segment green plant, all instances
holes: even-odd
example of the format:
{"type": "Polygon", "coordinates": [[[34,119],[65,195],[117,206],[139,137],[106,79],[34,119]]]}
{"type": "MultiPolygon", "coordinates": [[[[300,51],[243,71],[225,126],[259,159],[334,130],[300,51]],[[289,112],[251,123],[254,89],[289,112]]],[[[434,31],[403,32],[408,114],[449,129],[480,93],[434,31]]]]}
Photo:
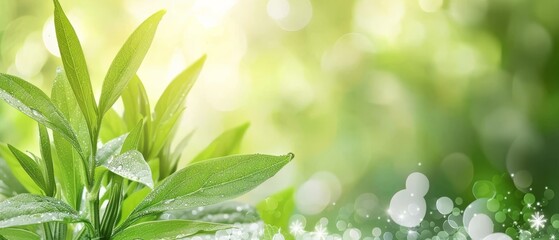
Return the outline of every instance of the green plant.
{"type": "Polygon", "coordinates": [[[183,112],[185,99],[206,60],[203,56],[176,77],[163,93],[152,112],[145,90],[136,73],[147,52],[164,11],[157,12],[142,23],[131,35],[113,60],[104,80],[99,105],[95,100],[82,48],[74,30],[57,0],[53,0],[56,34],[64,68],[57,71],[50,98],[38,88],[15,76],[0,73],[0,98],[39,123],[40,155],[29,155],[10,145],[0,147],[0,151],[19,183],[10,183],[19,189],[12,197],[0,202],[0,238],[43,239],[96,239],[175,238],[210,232],[231,227],[232,225],[180,219],[159,220],[158,216],[163,212],[190,209],[218,203],[247,192],[274,175],[293,158],[292,154],[277,156],[256,154],[250,155],[229,155],[237,152],[239,142],[247,128],[248,123],[223,133],[203,151],[186,167],[177,171],[177,163],[191,135],[183,138],[175,148],[170,147],[183,112]],[[126,110],[121,118],[111,107],[120,97],[126,110]]]}

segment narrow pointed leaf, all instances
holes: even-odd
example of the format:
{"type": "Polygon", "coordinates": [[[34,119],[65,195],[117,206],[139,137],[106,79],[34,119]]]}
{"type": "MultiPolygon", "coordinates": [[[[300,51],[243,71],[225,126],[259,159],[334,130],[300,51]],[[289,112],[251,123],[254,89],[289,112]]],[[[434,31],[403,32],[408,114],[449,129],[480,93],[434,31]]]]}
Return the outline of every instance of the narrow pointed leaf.
{"type": "Polygon", "coordinates": [[[195,62],[186,69],[181,73],[170,83],[161,96],[157,103],[155,107],[155,116],[154,121],[159,122],[164,121],[179,111],[184,107],[184,101],[190,90],[193,86],[201,70],[207,56],[203,56],[195,62]]]}
{"type": "Polygon", "coordinates": [[[78,141],[68,122],[60,111],[56,108],[47,95],[38,88],[27,82],[17,77],[0,73],[0,98],[12,106],[41,124],[59,133],[71,143],[76,149],[80,149],[78,141]]]}
{"type": "Polygon", "coordinates": [[[81,110],[84,115],[89,127],[90,132],[95,132],[97,127],[97,107],[93,92],[89,74],[82,48],[76,33],[74,29],[59,3],[58,0],[54,0],[55,9],[54,10],[54,18],[57,40],[64,68],[74,94],[81,110]]]}
{"type": "Polygon", "coordinates": [[[43,172],[41,168],[37,162],[36,162],[30,157],[24,153],[14,147],[10,145],[7,145],[9,149],[19,162],[23,168],[26,172],[31,178],[43,191],[47,192],[47,189],[43,172]]]}
{"type": "Polygon", "coordinates": [[[173,130],[175,129],[182,115],[184,108],[178,112],[170,118],[163,122],[158,123],[157,127],[157,132],[156,132],[152,142],[152,147],[151,147],[148,159],[155,158],[161,151],[165,145],[169,143],[171,136],[174,132],[173,130]]]}
{"type": "Polygon", "coordinates": [[[165,13],[164,9],[154,14],[144,21],[132,34],[124,44],[114,59],[108,71],[103,84],[99,107],[100,115],[103,115],[115,103],[130,80],[133,78],[141,64],[150,46],[159,22],[165,13]]]}
{"type": "Polygon", "coordinates": [[[2,214],[0,214],[0,228],[28,225],[49,222],[65,222],[67,223],[84,221],[75,210],[65,203],[57,199],[51,197],[47,197],[29,194],[21,194],[1,202],[0,203],[0,209],[2,209],[2,214]]]}
{"type": "Polygon", "coordinates": [[[137,239],[180,239],[202,234],[210,234],[220,230],[228,229],[234,227],[231,225],[214,223],[183,220],[165,220],[161,221],[150,221],[131,226],[115,234],[112,239],[116,240],[137,239]]]}
{"type": "Polygon", "coordinates": [[[6,238],[7,239],[16,239],[35,240],[39,240],[41,239],[39,235],[33,232],[24,229],[12,228],[0,228],[0,236],[2,236],[6,238]]]}
{"type": "Polygon", "coordinates": [[[229,155],[236,154],[240,146],[241,141],[245,133],[249,126],[249,123],[246,123],[239,126],[224,132],[213,141],[201,152],[189,163],[193,163],[201,161],[212,158],[220,157],[229,155]]]}
{"type": "Polygon", "coordinates": [[[134,181],[141,183],[149,187],[149,188],[153,188],[154,184],[149,166],[141,153],[135,150],[131,150],[115,157],[110,157],[107,161],[100,163],[110,171],[118,175],[128,179],[134,181]]]}
{"type": "Polygon", "coordinates": [[[134,221],[138,218],[146,215],[168,211],[186,209],[210,205],[239,196],[247,192],[274,175],[293,158],[292,154],[280,156],[254,154],[252,155],[242,155],[222,157],[204,161],[190,165],[164,179],[161,184],[152,191],[136,208],[129,218],[129,221],[134,221]]]}
{"type": "Polygon", "coordinates": [[[52,149],[51,147],[47,129],[43,126],[39,125],[40,144],[41,154],[44,172],[45,187],[47,188],[46,195],[49,196],[53,196],[56,192],[56,180],[55,182],[53,163],[51,151],[52,149]]]}
{"type": "MultiPolygon", "coordinates": [[[[62,194],[66,200],[72,207],[76,209],[80,203],[85,180],[85,172],[84,167],[85,162],[77,151],[71,147],[70,143],[58,133],[53,132],[53,140],[55,147],[56,158],[54,158],[55,172],[61,187],[62,194]]],[[[85,118],[80,110],[76,99],[66,76],[62,69],[58,69],[53,85],[51,94],[53,103],[62,113],[68,120],[71,126],[75,131],[84,156],[90,155],[90,139],[89,132],[85,118]]]]}

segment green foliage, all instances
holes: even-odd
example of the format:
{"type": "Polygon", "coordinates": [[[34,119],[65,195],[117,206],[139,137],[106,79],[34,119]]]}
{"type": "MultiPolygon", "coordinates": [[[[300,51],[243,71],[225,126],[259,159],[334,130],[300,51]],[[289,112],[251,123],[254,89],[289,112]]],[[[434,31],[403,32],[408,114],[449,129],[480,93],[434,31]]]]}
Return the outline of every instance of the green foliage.
{"type": "Polygon", "coordinates": [[[294,211],[295,206],[293,198],[294,191],[292,187],[281,192],[275,194],[267,198],[256,206],[261,218],[265,223],[279,227],[283,229],[288,229],[289,225],[289,219],[294,211]]]}
{"type": "MultiPolygon", "coordinates": [[[[0,194],[7,199],[0,203],[0,239],[136,239],[174,239],[215,232],[233,226],[214,222],[186,220],[156,220],[162,212],[191,209],[219,203],[246,193],[274,175],[293,158],[293,154],[277,156],[259,154],[226,156],[238,152],[241,140],[249,125],[245,124],[221,134],[185,168],[177,171],[178,162],[192,135],[184,136],[171,151],[171,147],[179,121],[185,108],[185,99],[201,70],[206,57],[202,57],[177,76],[166,89],[152,111],[143,85],[136,73],[148,51],[164,11],[157,12],[143,22],[131,35],[117,54],[106,75],[98,106],[95,99],[85,58],[76,33],[58,1],[54,0],[54,18],[57,37],[64,69],[57,69],[50,98],[38,88],[15,76],[0,73],[0,98],[39,123],[40,157],[29,155],[11,145],[0,144],[0,173],[4,176],[15,176],[0,184],[0,194]],[[111,106],[122,97],[125,111],[122,118],[111,106]],[[78,232],[74,223],[82,222],[86,227],[78,232]],[[26,229],[12,228],[26,225],[26,229]],[[107,189],[103,196],[100,189],[107,189]],[[101,209],[104,200],[108,204],[101,209]]],[[[205,219],[204,214],[226,214],[227,209],[214,205],[211,212],[201,212],[198,219],[205,219]]]]}

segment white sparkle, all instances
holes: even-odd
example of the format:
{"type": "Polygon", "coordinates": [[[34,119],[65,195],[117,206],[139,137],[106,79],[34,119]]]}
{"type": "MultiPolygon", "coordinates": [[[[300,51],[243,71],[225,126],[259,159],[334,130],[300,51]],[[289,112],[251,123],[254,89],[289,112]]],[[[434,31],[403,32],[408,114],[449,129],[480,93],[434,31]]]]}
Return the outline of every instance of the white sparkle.
{"type": "Polygon", "coordinates": [[[530,224],[530,227],[538,231],[544,227],[547,220],[544,215],[543,215],[538,212],[536,212],[536,213],[532,215],[530,219],[528,220],[530,224]]]}
{"type": "Polygon", "coordinates": [[[325,240],[328,234],[327,229],[321,224],[319,224],[315,226],[314,232],[312,232],[312,236],[313,234],[317,239],[321,240],[325,240]]]}
{"type": "Polygon", "coordinates": [[[296,236],[300,235],[304,233],[304,227],[301,221],[300,220],[296,220],[291,223],[289,228],[291,233],[296,236]]]}

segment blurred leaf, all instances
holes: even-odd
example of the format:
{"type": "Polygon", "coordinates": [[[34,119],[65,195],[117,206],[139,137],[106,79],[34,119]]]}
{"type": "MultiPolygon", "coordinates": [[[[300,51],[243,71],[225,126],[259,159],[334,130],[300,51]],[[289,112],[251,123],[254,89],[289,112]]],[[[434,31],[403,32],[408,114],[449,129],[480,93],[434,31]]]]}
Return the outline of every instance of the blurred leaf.
{"type": "Polygon", "coordinates": [[[293,213],[294,209],[294,205],[293,196],[294,192],[293,188],[290,188],[273,195],[267,198],[256,206],[261,218],[266,224],[270,224],[284,229],[288,229],[289,225],[289,219],[293,213]]]}
{"type": "Polygon", "coordinates": [[[60,111],[55,107],[46,94],[36,87],[29,83],[17,77],[0,73],[0,99],[2,99],[12,106],[41,124],[59,133],[69,141],[75,148],[79,150],[81,149],[78,141],[68,122],[60,111]]]}
{"type": "Polygon", "coordinates": [[[182,154],[190,141],[191,137],[193,136],[194,132],[191,132],[180,140],[180,141],[174,149],[172,153],[169,154],[168,159],[166,162],[168,163],[168,167],[165,170],[164,176],[167,176],[172,173],[176,171],[177,166],[182,154]]]}
{"type": "Polygon", "coordinates": [[[231,225],[219,224],[215,223],[181,220],[161,220],[157,221],[150,221],[131,226],[113,235],[113,240],[142,239],[180,239],[204,233],[210,233],[234,227],[231,225]]]}
{"type": "Polygon", "coordinates": [[[31,178],[45,193],[48,192],[46,187],[45,180],[42,169],[41,168],[38,163],[24,153],[12,146],[8,144],[9,149],[16,158],[25,171],[31,178]]]}
{"type": "Polygon", "coordinates": [[[1,202],[0,203],[0,209],[2,209],[2,213],[0,216],[0,228],[28,225],[49,222],[64,222],[68,223],[73,222],[81,222],[86,221],[81,218],[75,210],[65,203],[57,199],[50,197],[39,196],[30,194],[21,194],[1,202]]]}
{"type": "MultiPolygon", "coordinates": [[[[58,133],[53,132],[53,140],[55,147],[57,157],[54,158],[55,172],[61,186],[62,193],[67,202],[75,209],[77,209],[81,200],[85,179],[84,166],[85,162],[76,150],[72,148],[69,142],[58,133]]],[[[79,108],[77,101],[73,93],[65,74],[62,69],[58,69],[53,85],[51,94],[53,103],[64,115],[68,120],[70,124],[75,131],[84,155],[88,156],[90,153],[90,137],[85,119],[79,108]]]]}
{"type": "Polygon", "coordinates": [[[108,71],[103,84],[101,96],[99,104],[99,112],[101,116],[115,103],[130,80],[135,75],[143,60],[150,46],[159,22],[165,13],[164,9],[154,14],[144,21],[131,35],[124,44],[114,59],[108,71]]]}
{"type": "Polygon", "coordinates": [[[97,132],[97,124],[98,112],[85,59],[81,45],[73,27],[64,12],[58,1],[59,0],[54,0],[55,9],[54,10],[54,20],[57,40],[64,68],[75,97],[88,125],[90,133],[94,133],[97,132]]]}
{"type": "Polygon", "coordinates": [[[99,163],[105,167],[112,172],[118,175],[133,181],[139,182],[149,187],[149,188],[153,188],[154,184],[149,166],[141,153],[135,150],[131,150],[114,157],[110,157],[105,161],[99,163]]]}
{"type": "Polygon", "coordinates": [[[123,134],[128,132],[126,124],[122,118],[112,109],[111,109],[105,113],[103,120],[101,124],[100,135],[101,140],[105,142],[115,138],[123,134]]]}
{"type": "Polygon", "coordinates": [[[6,238],[7,239],[16,239],[35,240],[39,240],[41,239],[39,235],[33,232],[27,230],[15,228],[0,228],[0,236],[2,236],[6,238]]]}
{"type": "Polygon", "coordinates": [[[168,211],[186,209],[213,204],[242,195],[274,175],[293,158],[292,154],[280,156],[255,154],[253,155],[240,155],[217,158],[190,165],[183,169],[169,176],[144,199],[133,212],[127,221],[132,223],[139,218],[150,214],[168,211]]]}
{"type": "Polygon", "coordinates": [[[120,152],[122,153],[126,152],[130,150],[137,150],[142,134],[144,120],[140,120],[137,124],[135,128],[130,132],[123,143],[122,148],[120,152]]]}
{"type": "Polygon", "coordinates": [[[167,123],[166,129],[171,129],[176,121],[179,117],[176,115],[180,115],[184,109],[185,99],[193,85],[199,74],[207,56],[204,55],[181,73],[169,84],[159,99],[155,107],[153,123],[154,128],[152,133],[156,136],[156,140],[161,147],[152,147],[150,150],[150,158],[157,155],[159,151],[167,139],[168,132],[160,132],[159,127],[167,123]],[[158,135],[164,135],[161,137],[158,135]]]}
{"type": "Polygon", "coordinates": [[[122,97],[124,108],[124,120],[129,129],[132,129],[136,125],[138,121],[147,117],[151,117],[149,100],[144,86],[138,76],[134,76],[130,81],[127,86],[124,90],[121,97],[122,97]]]}
{"type": "Polygon", "coordinates": [[[264,227],[264,231],[262,237],[259,239],[264,240],[268,240],[283,239],[278,236],[281,236],[286,240],[294,240],[294,237],[287,232],[286,229],[279,228],[279,227],[267,224],[264,227]],[[274,238],[277,234],[278,238],[274,238]]]}
{"type": "Polygon", "coordinates": [[[213,141],[201,152],[189,163],[193,163],[212,158],[225,156],[234,154],[238,153],[238,150],[243,137],[250,124],[246,123],[239,126],[224,132],[213,141]]]}
{"type": "Polygon", "coordinates": [[[11,152],[7,145],[3,144],[0,144],[0,154],[4,159],[13,173],[18,182],[22,184],[30,193],[41,194],[42,190],[26,172],[19,162],[19,161],[11,152]]]}
{"type": "Polygon", "coordinates": [[[56,180],[55,182],[53,163],[51,151],[52,149],[51,147],[47,129],[43,126],[39,124],[40,146],[42,159],[43,163],[45,184],[47,191],[45,192],[47,196],[53,196],[56,192],[56,180]]]}
{"type": "MultiPolygon", "coordinates": [[[[18,194],[26,192],[26,190],[24,187],[13,174],[6,161],[1,156],[0,158],[0,179],[3,181],[0,181],[0,199],[4,198],[8,198],[18,194]]],[[[0,156],[2,155],[0,152],[0,156]]]]}

